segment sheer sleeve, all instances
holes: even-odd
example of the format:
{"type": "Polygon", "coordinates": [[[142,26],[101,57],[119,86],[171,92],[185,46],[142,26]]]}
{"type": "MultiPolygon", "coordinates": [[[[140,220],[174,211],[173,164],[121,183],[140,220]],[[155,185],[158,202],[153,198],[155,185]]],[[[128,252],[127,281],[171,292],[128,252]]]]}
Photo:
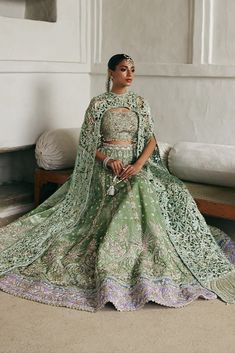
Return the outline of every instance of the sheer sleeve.
{"type": "Polygon", "coordinates": [[[151,115],[151,111],[150,107],[148,103],[145,99],[141,97],[141,110],[143,118],[143,122],[144,136],[145,144],[147,144],[153,136],[156,140],[155,136],[154,131],[154,125],[153,120],[151,115]]]}
{"type": "Polygon", "coordinates": [[[99,133],[99,132],[96,131],[96,121],[94,116],[95,104],[95,98],[93,98],[90,103],[85,113],[84,121],[83,122],[80,135],[79,142],[80,147],[81,147],[89,153],[90,152],[90,148],[93,144],[95,141],[97,144],[97,146],[99,146],[101,141],[101,137],[99,133]]]}

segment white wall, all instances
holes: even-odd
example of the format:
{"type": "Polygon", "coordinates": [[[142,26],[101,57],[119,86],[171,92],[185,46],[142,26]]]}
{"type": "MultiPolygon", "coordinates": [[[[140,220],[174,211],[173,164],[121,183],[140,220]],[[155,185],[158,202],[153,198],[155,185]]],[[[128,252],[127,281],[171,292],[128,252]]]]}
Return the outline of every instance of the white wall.
{"type": "MultiPolygon", "coordinates": [[[[106,73],[106,64],[110,56],[118,52],[127,52],[135,59],[137,74],[133,89],[146,97],[151,106],[158,139],[172,143],[182,140],[227,144],[235,144],[234,94],[235,88],[235,23],[232,16],[235,10],[234,0],[139,0],[57,0],[58,21],[55,23],[0,17],[0,118],[1,122],[0,137],[0,150],[34,143],[38,135],[47,128],[79,126],[82,122],[85,110],[91,96],[104,92],[106,73]]],[[[3,7],[6,0],[0,1],[3,7]]]]}
{"type": "Polygon", "coordinates": [[[19,18],[24,18],[25,8],[25,0],[10,0],[12,1],[6,0],[0,0],[0,16],[12,17],[19,18]]]}
{"type": "MultiPolygon", "coordinates": [[[[90,2],[85,0],[57,0],[57,23],[52,23],[22,19],[10,18],[0,15],[0,120],[1,124],[0,135],[0,151],[27,145],[34,143],[41,132],[48,128],[80,126],[83,119],[84,111],[90,98],[90,2]]],[[[9,8],[12,12],[14,6],[12,2],[9,8]]],[[[6,2],[0,2],[2,9],[6,2]]],[[[15,11],[20,11],[16,6],[15,11]]]]}
{"type": "Polygon", "coordinates": [[[130,1],[126,0],[103,0],[102,15],[102,29],[103,33],[102,50],[102,58],[106,58],[117,52],[131,52],[136,61],[145,63],[147,60],[151,62],[182,62],[187,63],[188,59],[188,34],[189,20],[188,16],[189,8],[189,4],[188,0],[161,1],[149,0],[145,1],[139,0],[130,1]]]}
{"type": "Polygon", "coordinates": [[[212,40],[213,52],[213,58],[212,56],[213,63],[217,63],[227,65],[234,65],[235,61],[235,25],[234,21],[235,9],[235,4],[234,0],[214,0],[213,5],[213,36],[212,40]]]}
{"type": "Polygon", "coordinates": [[[127,0],[94,0],[93,16],[94,16],[92,64],[91,95],[95,95],[103,91],[106,77],[106,64],[110,56],[119,52],[127,53],[134,58],[136,66],[136,80],[132,89],[146,97],[151,106],[154,119],[156,132],[158,139],[172,143],[182,140],[235,145],[235,105],[234,101],[235,87],[235,26],[234,17],[235,5],[234,0],[149,0],[145,1],[137,0],[133,1],[127,0]]]}
{"type": "Polygon", "coordinates": [[[1,128],[0,132],[1,138],[1,148],[7,148],[34,144],[37,138],[45,129],[65,127],[75,127],[80,126],[89,97],[90,93],[89,74],[53,73],[29,73],[25,74],[19,73],[1,75],[0,87],[2,87],[1,98],[1,128]]]}

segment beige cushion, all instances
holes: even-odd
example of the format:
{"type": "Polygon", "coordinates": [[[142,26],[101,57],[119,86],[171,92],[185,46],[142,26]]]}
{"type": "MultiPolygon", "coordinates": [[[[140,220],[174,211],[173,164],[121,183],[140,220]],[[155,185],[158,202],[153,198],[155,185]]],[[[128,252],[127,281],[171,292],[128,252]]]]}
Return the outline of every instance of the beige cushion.
{"type": "Polygon", "coordinates": [[[171,173],[184,180],[224,186],[235,187],[235,146],[211,144],[186,142],[180,142],[175,144],[173,148],[170,151],[168,159],[168,166],[171,173]]]}
{"type": "Polygon", "coordinates": [[[77,151],[78,139],[79,141],[80,128],[67,128],[61,129],[47,130],[41,135],[37,141],[36,145],[35,154],[38,166],[47,170],[51,170],[62,169],[66,168],[73,167],[75,160],[77,151]]]}

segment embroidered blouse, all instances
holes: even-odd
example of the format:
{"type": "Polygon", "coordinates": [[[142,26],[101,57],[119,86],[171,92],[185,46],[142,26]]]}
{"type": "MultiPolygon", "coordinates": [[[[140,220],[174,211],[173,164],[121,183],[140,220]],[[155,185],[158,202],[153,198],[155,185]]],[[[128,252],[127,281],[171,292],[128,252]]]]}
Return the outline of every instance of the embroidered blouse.
{"type": "Polygon", "coordinates": [[[102,142],[114,140],[131,141],[135,143],[137,141],[138,123],[138,118],[135,112],[131,111],[115,111],[109,110],[104,113],[101,124],[101,140],[102,142]]]}

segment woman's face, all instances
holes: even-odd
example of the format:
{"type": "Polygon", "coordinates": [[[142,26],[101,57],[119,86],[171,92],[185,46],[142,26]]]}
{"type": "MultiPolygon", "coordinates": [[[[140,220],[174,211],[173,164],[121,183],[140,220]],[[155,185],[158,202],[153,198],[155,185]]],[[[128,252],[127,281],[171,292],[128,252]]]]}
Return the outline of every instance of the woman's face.
{"type": "Polygon", "coordinates": [[[114,71],[113,70],[109,70],[110,76],[112,77],[113,83],[113,87],[118,88],[116,87],[120,88],[129,87],[132,83],[134,76],[135,69],[133,61],[129,60],[123,60],[117,65],[114,71]]]}

